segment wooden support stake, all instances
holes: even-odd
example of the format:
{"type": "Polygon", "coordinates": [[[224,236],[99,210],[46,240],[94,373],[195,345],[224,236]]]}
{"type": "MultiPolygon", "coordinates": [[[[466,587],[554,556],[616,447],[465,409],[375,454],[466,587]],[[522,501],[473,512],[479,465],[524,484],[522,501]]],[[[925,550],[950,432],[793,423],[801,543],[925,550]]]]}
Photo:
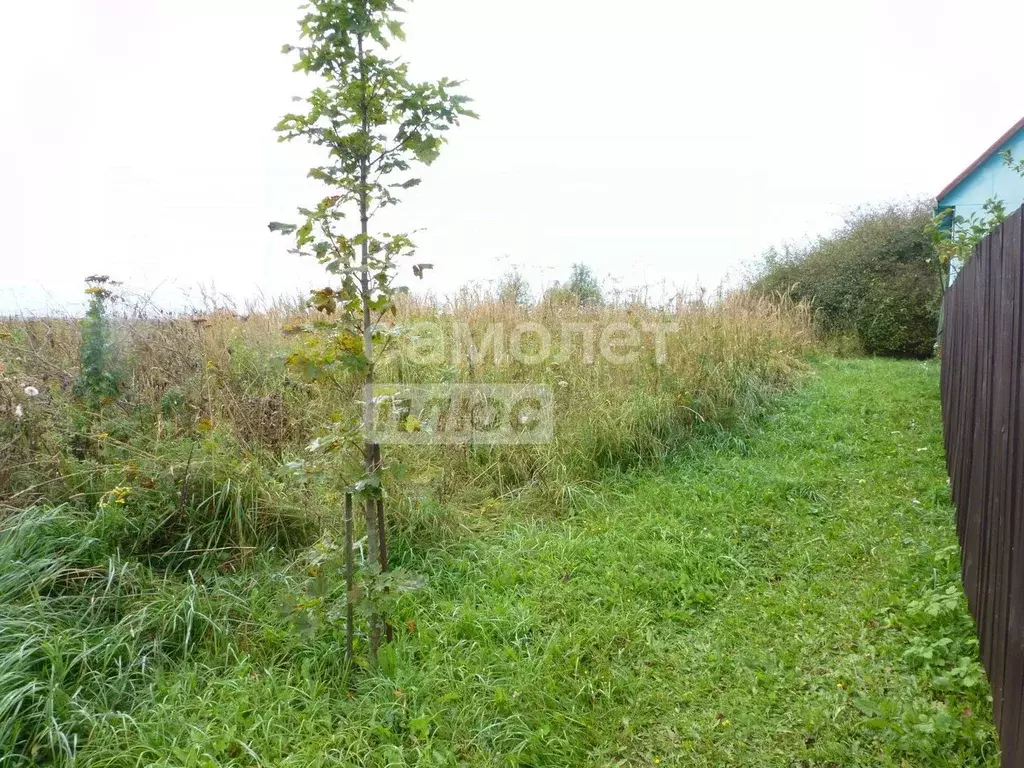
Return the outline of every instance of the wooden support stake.
{"type": "MultiPolygon", "coordinates": [[[[388,553],[383,498],[376,499],[376,508],[379,538],[379,551],[381,572],[386,573],[389,569],[388,553]]],[[[393,642],[393,629],[391,624],[385,619],[385,636],[387,642],[393,642]]]]}
{"type": "Polygon", "coordinates": [[[353,501],[351,493],[346,493],[345,498],[345,567],[346,589],[346,657],[350,665],[354,657],[354,608],[353,599],[355,566],[354,562],[353,539],[353,501]]]}

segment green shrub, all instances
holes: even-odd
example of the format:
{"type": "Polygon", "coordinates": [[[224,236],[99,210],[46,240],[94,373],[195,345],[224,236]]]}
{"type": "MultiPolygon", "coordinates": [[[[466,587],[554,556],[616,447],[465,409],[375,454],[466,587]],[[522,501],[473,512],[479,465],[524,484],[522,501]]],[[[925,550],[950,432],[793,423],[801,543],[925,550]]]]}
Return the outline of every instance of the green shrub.
{"type": "Polygon", "coordinates": [[[926,227],[931,219],[930,206],[922,202],[908,206],[893,206],[860,210],[851,216],[841,229],[807,248],[765,254],[752,285],[761,292],[789,294],[798,300],[810,300],[815,308],[815,329],[825,338],[855,337],[865,352],[882,356],[927,357],[933,353],[941,296],[936,255],[926,227]]]}

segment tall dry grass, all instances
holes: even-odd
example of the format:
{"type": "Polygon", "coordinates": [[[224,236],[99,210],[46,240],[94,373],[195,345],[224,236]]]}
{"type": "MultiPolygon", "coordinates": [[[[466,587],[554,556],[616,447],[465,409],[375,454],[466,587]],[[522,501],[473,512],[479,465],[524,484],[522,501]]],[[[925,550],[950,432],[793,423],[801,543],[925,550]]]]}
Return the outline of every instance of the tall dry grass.
{"type": "Polygon", "coordinates": [[[404,384],[439,381],[498,384],[521,382],[544,385],[555,395],[555,440],[543,445],[472,446],[420,450],[414,460],[451,477],[436,489],[440,494],[449,486],[464,489],[467,476],[482,498],[515,498],[525,493],[559,507],[600,477],[603,470],[625,468],[666,456],[696,421],[720,422],[755,411],[760,400],[789,382],[811,342],[810,320],[806,307],[736,294],[713,301],[682,302],[671,311],[637,304],[589,309],[543,303],[535,308],[510,305],[484,295],[445,305],[411,301],[401,308],[399,320],[417,330],[417,321],[433,333],[442,352],[418,365],[414,355],[396,354],[380,370],[380,378],[404,384]],[[545,355],[536,330],[523,334],[519,360],[513,348],[516,330],[526,327],[544,329],[538,333],[551,341],[545,355]],[[631,335],[636,342],[635,359],[626,362],[613,340],[631,335]],[[662,329],[662,348],[658,347],[655,329],[662,329]],[[496,351],[494,338],[505,339],[501,349],[496,351]]]}
{"type": "MultiPolygon", "coordinates": [[[[309,340],[285,331],[308,317],[301,308],[281,306],[243,315],[216,307],[184,315],[160,312],[147,304],[113,307],[111,329],[122,394],[98,413],[87,413],[74,399],[82,328],[76,318],[7,319],[0,323],[0,500],[9,507],[71,503],[90,509],[109,508],[113,490],[126,495],[117,505],[126,538],[146,552],[249,551],[261,545],[302,541],[336,516],[340,492],[356,468],[340,461],[325,478],[297,480],[281,469],[291,460],[305,457],[308,442],[357,410],[355,382],[311,383],[294,374],[283,361],[309,340]],[[38,397],[25,395],[26,386],[40,390],[38,397]]],[[[378,380],[396,385],[430,383],[527,383],[547,386],[554,395],[555,439],[542,445],[447,445],[387,446],[385,480],[392,508],[420,534],[449,520],[439,509],[491,510],[517,503],[538,511],[562,509],[599,480],[603,471],[628,468],[666,457],[698,421],[720,423],[755,412],[765,397],[789,383],[813,341],[807,306],[740,293],[657,308],[638,303],[587,309],[547,302],[528,307],[503,302],[484,292],[464,292],[449,302],[405,297],[392,324],[400,329],[378,369],[378,380]],[[624,363],[613,340],[630,334],[635,332],[635,358],[624,363]],[[519,354],[513,348],[517,329],[525,328],[519,354]],[[664,329],[660,348],[652,328],[664,329]]]]}

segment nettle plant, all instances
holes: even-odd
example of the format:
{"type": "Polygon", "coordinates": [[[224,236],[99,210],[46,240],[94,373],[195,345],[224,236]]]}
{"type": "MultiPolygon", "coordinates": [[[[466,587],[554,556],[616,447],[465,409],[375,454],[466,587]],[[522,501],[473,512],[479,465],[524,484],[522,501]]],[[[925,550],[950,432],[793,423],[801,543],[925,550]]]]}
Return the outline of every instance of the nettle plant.
{"type": "MultiPolygon", "coordinates": [[[[310,341],[288,361],[308,378],[328,381],[355,377],[362,389],[362,414],[357,423],[335,425],[331,434],[310,444],[311,452],[333,453],[356,447],[361,453],[361,474],[348,485],[361,502],[367,537],[367,568],[371,582],[386,566],[382,498],[380,446],[373,440],[375,368],[396,330],[386,320],[394,311],[400,263],[416,254],[409,234],[380,231],[374,225],[377,215],[400,202],[398,194],[421,183],[412,171],[415,165],[428,165],[437,159],[445,142],[444,134],[464,117],[477,117],[467,106],[470,99],[459,93],[460,81],[414,82],[409,77],[407,64],[389,54],[394,44],[404,39],[400,7],[392,0],[315,0],[303,6],[300,44],[284,46],[283,52],[297,55],[296,70],[316,77],[321,83],[304,99],[305,109],[285,115],[276,127],[281,142],[302,139],[326,150],[327,163],[310,169],[309,176],[327,186],[327,194],[312,208],[299,208],[299,223],[272,222],[269,229],[295,237],[294,253],[316,258],[335,279],[332,285],[312,292],[309,304],[319,311],[318,321],[302,326],[310,341]]],[[[368,611],[371,658],[375,657],[384,621],[378,605],[368,611]]],[[[421,278],[431,264],[411,264],[413,275],[421,278]]],[[[370,587],[363,595],[381,592],[370,587]]]]}

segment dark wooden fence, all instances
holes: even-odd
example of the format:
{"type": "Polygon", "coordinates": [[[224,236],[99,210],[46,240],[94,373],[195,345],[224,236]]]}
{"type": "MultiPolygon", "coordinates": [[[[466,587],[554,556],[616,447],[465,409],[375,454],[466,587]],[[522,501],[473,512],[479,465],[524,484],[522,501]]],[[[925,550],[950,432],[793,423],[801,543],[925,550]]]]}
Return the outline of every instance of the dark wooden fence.
{"type": "Polygon", "coordinates": [[[1024,531],[1024,316],[1024,251],[1022,247],[1024,207],[983,240],[946,295],[941,387],[946,455],[961,545],[963,581],[970,607],[977,623],[982,659],[992,686],[995,721],[999,730],[1005,768],[1024,767],[1024,531]]]}

